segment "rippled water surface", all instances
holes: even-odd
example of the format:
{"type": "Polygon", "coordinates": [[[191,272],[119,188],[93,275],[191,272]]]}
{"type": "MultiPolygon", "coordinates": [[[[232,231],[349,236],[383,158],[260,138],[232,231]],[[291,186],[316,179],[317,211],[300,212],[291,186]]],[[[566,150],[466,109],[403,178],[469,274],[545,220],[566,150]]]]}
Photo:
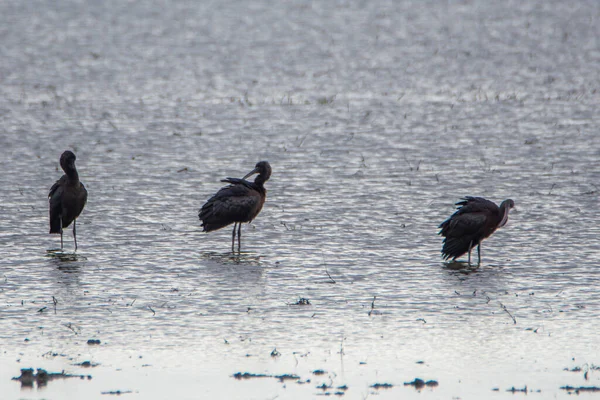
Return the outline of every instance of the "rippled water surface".
{"type": "Polygon", "coordinates": [[[561,386],[600,386],[598,335],[600,330],[599,207],[600,2],[582,2],[392,1],[269,2],[123,1],[8,1],[0,3],[0,138],[2,175],[0,241],[0,391],[2,398],[53,399],[108,398],[111,390],[131,391],[122,398],[301,399],[329,395],[340,398],[512,398],[525,395],[506,391],[526,388],[534,398],[572,398],[561,386]],[[510,197],[517,203],[507,225],[482,244],[483,263],[477,271],[455,270],[442,263],[437,225],[453,212],[455,202],[465,195],[483,196],[497,202],[510,197]],[[253,224],[242,227],[242,254],[230,253],[230,228],[202,234],[196,212],[222,185],[220,178],[244,176],[261,159],[273,165],[266,206],[253,224]],[[80,175],[89,192],[88,204],[78,221],[78,251],[74,253],[71,230],[66,231],[64,253],[56,252],[60,238],[48,235],[47,190],[62,173],[57,161],[65,148],[75,151],[80,175]],[[45,387],[23,388],[12,379],[25,366],[92,376],[92,380],[54,380],[45,387]],[[235,372],[272,375],[295,374],[300,378],[282,381],[271,377],[235,380],[235,372]],[[440,383],[419,391],[403,384],[418,378],[440,383]],[[100,364],[92,369],[74,365],[85,361],[100,364]],[[386,390],[371,387],[377,383],[394,385],[386,390]],[[100,339],[101,345],[87,345],[88,339],[100,339]]]}

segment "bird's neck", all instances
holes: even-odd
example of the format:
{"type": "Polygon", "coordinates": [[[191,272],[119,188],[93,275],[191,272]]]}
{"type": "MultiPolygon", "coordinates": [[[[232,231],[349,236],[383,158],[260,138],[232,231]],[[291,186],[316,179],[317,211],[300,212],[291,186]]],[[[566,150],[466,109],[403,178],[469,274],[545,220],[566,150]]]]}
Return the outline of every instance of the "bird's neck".
{"type": "Polygon", "coordinates": [[[259,176],[255,178],[254,183],[257,186],[263,189],[264,189],[264,187],[265,179],[259,175],[259,176]]]}
{"type": "Polygon", "coordinates": [[[263,194],[266,194],[266,190],[264,186],[264,182],[262,181],[257,182],[257,180],[255,180],[254,185],[253,185],[256,190],[263,194]]]}
{"type": "Polygon", "coordinates": [[[65,173],[69,179],[72,183],[77,183],[79,182],[79,178],[77,170],[74,168],[66,168],[65,171],[65,173]]]}

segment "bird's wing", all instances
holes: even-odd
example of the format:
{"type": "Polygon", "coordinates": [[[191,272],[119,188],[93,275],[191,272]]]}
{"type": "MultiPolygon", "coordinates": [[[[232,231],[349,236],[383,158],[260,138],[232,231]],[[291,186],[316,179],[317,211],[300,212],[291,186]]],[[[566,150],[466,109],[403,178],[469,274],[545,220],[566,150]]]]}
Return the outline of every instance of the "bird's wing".
{"type": "Polygon", "coordinates": [[[260,194],[244,185],[232,185],[222,188],[213,198],[218,199],[213,206],[213,211],[218,214],[229,216],[232,220],[243,220],[248,212],[248,211],[253,209],[260,201],[260,194]]]}
{"type": "Polygon", "coordinates": [[[48,196],[50,198],[52,198],[63,182],[63,177],[60,178],[62,179],[57,180],[52,186],[50,189],[48,196]]]}
{"type": "Polygon", "coordinates": [[[456,237],[472,235],[478,232],[484,225],[486,221],[486,215],[480,212],[464,213],[460,214],[457,212],[450,218],[440,225],[441,230],[440,234],[447,237],[456,237]]]}
{"type": "Polygon", "coordinates": [[[48,195],[51,209],[55,207],[61,207],[61,200],[64,187],[68,179],[65,174],[60,179],[55,182],[51,188],[48,195]]]}
{"type": "Polygon", "coordinates": [[[455,205],[459,206],[457,211],[456,211],[455,215],[459,214],[482,212],[488,212],[494,214],[499,214],[499,209],[497,205],[491,201],[488,200],[481,197],[475,197],[467,196],[455,205]]]}
{"type": "Polygon", "coordinates": [[[236,185],[241,185],[250,189],[255,189],[254,184],[244,179],[238,178],[229,178],[229,177],[222,180],[220,181],[223,182],[229,183],[235,186],[236,185]]]}
{"type": "Polygon", "coordinates": [[[232,184],[221,189],[203,205],[199,213],[199,218],[203,221],[203,225],[207,231],[218,229],[234,222],[244,221],[245,222],[250,220],[249,216],[253,210],[259,206],[261,199],[260,194],[255,190],[251,189],[244,185],[232,184]]]}
{"type": "Polygon", "coordinates": [[[63,191],[64,175],[60,180],[56,181],[51,188],[49,194],[49,206],[50,228],[50,233],[60,233],[62,228],[61,224],[62,204],[62,195],[63,191]]]}
{"type": "Polygon", "coordinates": [[[220,189],[213,197],[219,199],[235,197],[242,197],[250,195],[250,193],[254,192],[255,190],[253,186],[253,183],[240,179],[240,183],[232,181],[236,178],[227,178],[233,180],[231,181],[227,180],[222,181],[231,183],[231,185],[226,186],[220,189]]]}

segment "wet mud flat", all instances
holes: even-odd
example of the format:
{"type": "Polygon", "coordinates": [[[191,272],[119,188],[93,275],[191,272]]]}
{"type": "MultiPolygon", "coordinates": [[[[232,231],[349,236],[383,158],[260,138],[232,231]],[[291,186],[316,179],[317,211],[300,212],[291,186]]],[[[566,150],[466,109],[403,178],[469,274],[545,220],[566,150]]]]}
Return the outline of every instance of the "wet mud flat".
{"type": "Polygon", "coordinates": [[[599,396],[600,268],[599,156],[600,142],[598,51],[600,3],[548,1],[499,3],[472,1],[203,2],[187,1],[105,2],[0,2],[3,54],[0,58],[0,165],[3,169],[0,201],[0,397],[12,399],[177,398],[277,399],[332,398],[424,399],[565,398],[599,396]],[[202,234],[197,210],[222,186],[220,180],[247,170],[261,160],[268,160],[273,169],[265,205],[252,224],[243,226],[242,252],[230,253],[230,229],[202,234]],[[463,259],[447,265],[441,261],[438,227],[462,196],[482,196],[498,202],[509,197],[515,201],[508,223],[482,244],[482,266],[467,269],[463,259]],[[90,195],[77,224],[77,252],[69,229],[61,252],[58,237],[48,235],[48,190],[61,172],[57,157],[67,149],[77,154],[78,172],[90,195]]]}
{"type": "MultiPolygon", "coordinates": [[[[356,361],[355,357],[344,354],[352,346],[346,343],[346,350],[342,346],[335,351],[310,351],[287,354],[274,349],[263,356],[252,352],[235,356],[226,368],[214,364],[213,368],[199,367],[196,359],[177,352],[169,355],[130,355],[125,359],[120,355],[110,354],[109,345],[95,356],[103,362],[87,361],[74,362],[82,355],[73,357],[63,353],[50,353],[35,357],[41,365],[50,362],[68,362],[70,366],[59,372],[38,368],[22,368],[20,375],[11,378],[11,385],[1,385],[9,390],[5,393],[27,394],[28,398],[69,397],[65,394],[73,390],[90,398],[100,398],[106,396],[125,396],[133,398],[160,398],[166,394],[190,399],[199,391],[236,399],[263,397],[266,393],[283,398],[329,397],[342,398],[361,398],[372,396],[379,398],[436,398],[449,396],[466,399],[489,396],[501,398],[520,394],[542,398],[549,395],[555,398],[574,395],[600,393],[600,388],[592,382],[600,382],[596,364],[581,364],[560,368],[544,368],[549,379],[540,384],[539,373],[532,375],[535,386],[526,384],[501,387],[491,384],[496,379],[485,373],[485,382],[467,377],[461,378],[454,372],[443,371],[426,361],[420,360],[412,363],[411,370],[418,376],[410,379],[401,377],[410,375],[405,363],[401,368],[387,367],[384,375],[390,376],[389,371],[394,370],[391,378],[381,379],[380,372],[381,364],[375,361],[356,361]],[[237,365],[248,365],[248,369],[226,375],[226,370],[237,365]],[[444,377],[440,379],[419,378],[425,376],[430,377],[434,374],[444,377]],[[248,372],[256,369],[256,365],[262,365],[262,372],[248,372]],[[165,360],[172,360],[166,365],[160,365],[165,360]],[[172,356],[180,360],[174,365],[172,356]],[[323,368],[309,369],[319,364],[323,368]],[[564,383],[558,384],[557,376],[564,383]]],[[[250,339],[235,339],[222,344],[221,356],[225,356],[231,346],[236,347],[250,339]]],[[[9,363],[7,359],[0,359],[4,368],[8,364],[17,365],[25,361],[20,359],[9,363]]],[[[499,380],[507,381],[515,378],[511,375],[503,377],[499,380]]],[[[254,348],[243,346],[246,350],[254,348]]]]}

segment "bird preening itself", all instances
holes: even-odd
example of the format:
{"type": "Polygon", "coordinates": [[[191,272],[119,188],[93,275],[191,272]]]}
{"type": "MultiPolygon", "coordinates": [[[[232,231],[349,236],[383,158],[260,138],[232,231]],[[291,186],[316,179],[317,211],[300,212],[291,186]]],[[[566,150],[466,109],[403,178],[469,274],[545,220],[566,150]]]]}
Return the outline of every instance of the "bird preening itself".
{"type": "Polygon", "coordinates": [[[471,265],[471,251],[476,245],[478,252],[478,267],[481,262],[481,242],[488,237],[497,229],[505,225],[508,219],[509,212],[514,206],[514,201],[510,199],[504,200],[499,207],[494,203],[481,197],[472,197],[468,196],[456,203],[458,207],[457,211],[448,219],[439,225],[440,230],[439,234],[445,237],[442,250],[441,250],[444,260],[452,259],[453,261],[457,258],[468,252],[468,264],[471,265]]]}
{"type": "Polygon", "coordinates": [[[53,184],[48,195],[49,199],[50,231],[51,234],[56,233],[61,235],[61,251],[63,248],[63,229],[69,226],[73,221],[73,234],[75,246],[75,250],[77,250],[76,230],[76,219],[82,211],[87,201],[87,191],[84,186],[80,181],[75,165],[76,155],[72,152],[67,150],[61,155],[60,162],[61,167],[65,173],[60,179],[53,184]]]}
{"type": "Polygon", "coordinates": [[[241,223],[250,222],[258,215],[264,204],[266,197],[266,190],[263,184],[270,178],[271,172],[271,165],[266,161],[261,161],[256,164],[254,169],[242,178],[227,178],[220,181],[231,184],[222,188],[203,205],[199,212],[199,218],[202,222],[203,231],[208,232],[220,229],[234,222],[232,236],[232,252],[234,251],[234,247],[237,225],[238,252],[241,246],[241,223]],[[258,172],[258,174],[253,183],[245,179],[258,172]]]}

